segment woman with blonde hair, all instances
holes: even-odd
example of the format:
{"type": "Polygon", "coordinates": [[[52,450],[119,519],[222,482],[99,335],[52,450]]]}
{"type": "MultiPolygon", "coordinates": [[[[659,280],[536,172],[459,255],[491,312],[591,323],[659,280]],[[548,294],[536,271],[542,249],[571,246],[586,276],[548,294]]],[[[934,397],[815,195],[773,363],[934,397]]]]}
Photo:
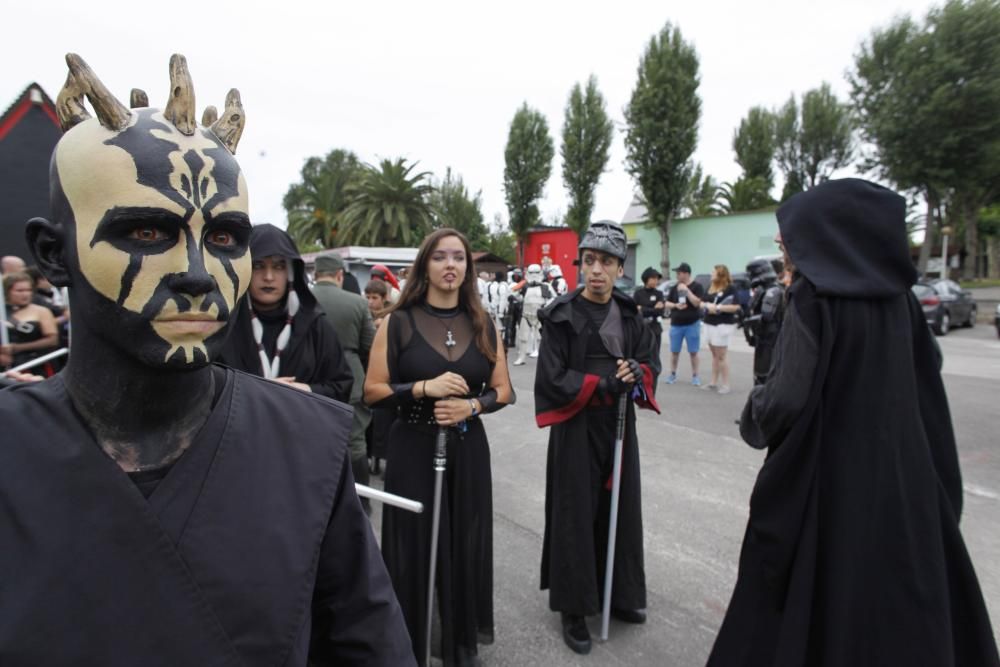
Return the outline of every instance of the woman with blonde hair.
{"type": "Polygon", "coordinates": [[[714,268],[708,292],[702,303],[706,313],[704,320],[705,333],[712,356],[712,370],[710,383],[703,388],[707,390],[715,390],[720,394],[727,394],[731,391],[729,383],[729,368],[727,354],[729,343],[736,324],[736,313],[741,309],[737,301],[737,296],[727,265],[717,264],[714,268]]]}

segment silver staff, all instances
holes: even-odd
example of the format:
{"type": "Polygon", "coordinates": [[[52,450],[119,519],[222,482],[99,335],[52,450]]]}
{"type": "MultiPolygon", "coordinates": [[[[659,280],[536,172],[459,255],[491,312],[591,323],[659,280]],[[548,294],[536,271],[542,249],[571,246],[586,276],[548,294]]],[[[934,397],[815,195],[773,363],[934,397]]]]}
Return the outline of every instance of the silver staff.
{"type": "Polygon", "coordinates": [[[435,452],[433,461],[435,474],[435,482],[432,521],[429,574],[428,584],[425,656],[425,665],[429,667],[431,654],[431,638],[436,570],[436,563],[440,522],[443,478],[447,462],[447,428],[439,427],[436,440],[435,452]]]}
{"type": "Polygon", "coordinates": [[[10,369],[10,372],[21,372],[43,364],[49,361],[65,355],[69,353],[69,348],[61,348],[19,365],[17,367],[10,369]]]}
{"type": "Polygon", "coordinates": [[[628,392],[624,392],[619,396],[614,453],[609,528],[607,549],[600,640],[606,641],[608,636],[611,602],[615,550],[621,478],[622,455],[626,413],[628,398],[628,392]]]}
{"type": "Polygon", "coordinates": [[[382,491],[359,483],[355,483],[357,495],[368,498],[415,513],[423,513],[424,507],[421,502],[412,500],[404,497],[382,491]]]}

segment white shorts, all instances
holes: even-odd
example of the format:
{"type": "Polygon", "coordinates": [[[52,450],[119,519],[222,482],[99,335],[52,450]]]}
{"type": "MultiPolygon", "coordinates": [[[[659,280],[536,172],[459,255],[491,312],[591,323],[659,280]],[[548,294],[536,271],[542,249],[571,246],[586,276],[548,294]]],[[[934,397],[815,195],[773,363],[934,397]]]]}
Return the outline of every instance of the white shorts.
{"type": "Polygon", "coordinates": [[[704,324],[704,338],[710,346],[719,347],[729,347],[731,336],[735,329],[736,324],[722,324],[716,325],[704,324]]]}

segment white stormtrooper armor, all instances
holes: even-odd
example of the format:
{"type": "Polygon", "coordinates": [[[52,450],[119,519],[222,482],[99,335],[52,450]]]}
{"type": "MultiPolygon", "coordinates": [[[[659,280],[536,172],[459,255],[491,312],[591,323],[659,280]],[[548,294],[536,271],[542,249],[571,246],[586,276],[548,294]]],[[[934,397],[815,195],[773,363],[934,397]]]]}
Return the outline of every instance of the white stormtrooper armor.
{"type": "Polygon", "coordinates": [[[493,320],[498,332],[503,332],[503,320],[506,313],[508,299],[510,288],[507,282],[503,278],[502,273],[497,273],[493,280],[487,284],[486,293],[486,308],[488,313],[493,320]]]}
{"type": "Polygon", "coordinates": [[[538,354],[538,348],[540,341],[540,324],[537,313],[556,296],[550,285],[543,282],[543,273],[540,264],[532,264],[527,267],[526,278],[526,283],[523,289],[523,307],[522,322],[518,329],[518,356],[513,365],[521,365],[525,363],[525,355],[535,358],[538,354]]]}
{"type": "Polygon", "coordinates": [[[550,283],[552,288],[557,296],[564,294],[568,291],[568,284],[564,277],[560,265],[555,264],[549,269],[550,283]]]}

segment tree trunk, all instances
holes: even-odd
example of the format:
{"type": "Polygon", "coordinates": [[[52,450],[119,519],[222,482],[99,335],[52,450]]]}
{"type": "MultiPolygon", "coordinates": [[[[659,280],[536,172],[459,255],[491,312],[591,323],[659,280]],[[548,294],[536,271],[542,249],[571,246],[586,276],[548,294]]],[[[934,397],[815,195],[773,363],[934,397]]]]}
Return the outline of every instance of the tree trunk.
{"type": "Polygon", "coordinates": [[[991,279],[1000,279],[1000,236],[993,235],[987,238],[988,258],[988,267],[987,276],[991,279]]]}
{"type": "Polygon", "coordinates": [[[929,190],[925,194],[925,198],[927,206],[927,211],[925,219],[925,234],[918,258],[918,273],[922,276],[926,273],[928,260],[936,238],[936,233],[937,227],[935,214],[937,206],[936,198],[929,190]]]}
{"type": "Polygon", "coordinates": [[[966,257],[961,276],[965,280],[975,279],[981,277],[981,270],[979,266],[979,244],[976,212],[980,209],[971,202],[965,201],[962,206],[960,212],[964,225],[964,247],[966,257]]]}
{"type": "Polygon", "coordinates": [[[670,251],[670,237],[673,215],[671,214],[666,216],[666,221],[656,226],[660,232],[661,246],[661,271],[664,276],[670,276],[670,271],[671,267],[669,249],[670,251]]]}

